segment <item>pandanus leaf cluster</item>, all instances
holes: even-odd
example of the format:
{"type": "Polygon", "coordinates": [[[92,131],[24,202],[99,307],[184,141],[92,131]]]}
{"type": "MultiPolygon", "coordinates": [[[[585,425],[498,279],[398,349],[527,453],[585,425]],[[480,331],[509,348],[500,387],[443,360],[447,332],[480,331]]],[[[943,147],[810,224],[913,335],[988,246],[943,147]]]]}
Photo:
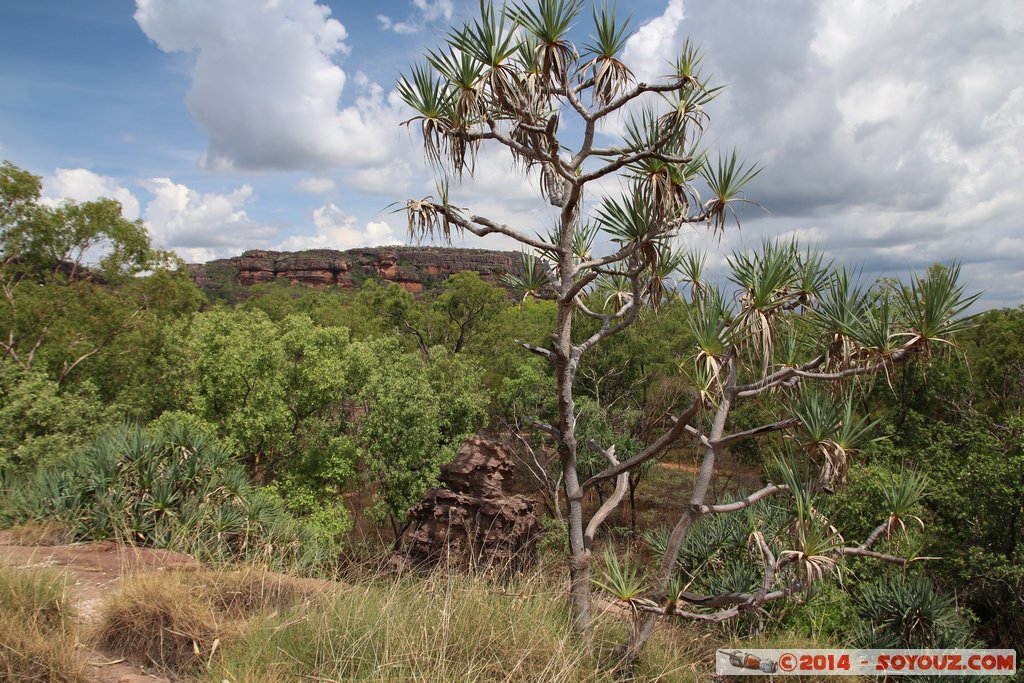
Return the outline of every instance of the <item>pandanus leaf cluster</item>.
{"type": "MultiPolygon", "coordinates": [[[[399,80],[398,93],[415,114],[406,124],[418,124],[426,157],[442,175],[459,178],[473,171],[480,144],[491,140],[505,147],[523,170],[535,171],[543,195],[564,214],[555,233],[529,243],[540,251],[560,245],[562,233],[575,232],[588,221],[582,210],[583,187],[589,182],[614,174],[628,181],[623,196],[604,199],[595,212],[595,225],[628,255],[630,270],[649,269],[649,282],[644,288],[652,301],[661,301],[661,285],[669,277],[663,261],[677,253],[669,247],[685,223],[705,223],[721,230],[736,203],[746,201],[742,190],[757,174],[757,168],[740,162],[735,151],[714,164],[700,142],[710,120],[705,108],[721,90],[700,74],[701,51],[688,41],[659,84],[638,84],[621,56],[632,33],[628,19],[620,19],[614,6],[594,7],[591,13],[592,34],[577,47],[577,32],[585,20],[583,0],[519,0],[500,6],[484,0],[477,17],[448,32],[443,42],[399,80]],[[623,143],[605,148],[596,146],[593,133],[606,119],[623,114],[623,143]],[[565,140],[582,137],[582,145],[574,148],[565,140]],[[696,185],[707,186],[704,199],[696,185]]],[[[437,234],[448,239],[453,223],[462,227],[477,222],[452,206],[429,199],[406,202],[411,234],[418,239],[437,234]]],[[[478,234],[510,231],[480,224],[471,229],[478,234]]]]}

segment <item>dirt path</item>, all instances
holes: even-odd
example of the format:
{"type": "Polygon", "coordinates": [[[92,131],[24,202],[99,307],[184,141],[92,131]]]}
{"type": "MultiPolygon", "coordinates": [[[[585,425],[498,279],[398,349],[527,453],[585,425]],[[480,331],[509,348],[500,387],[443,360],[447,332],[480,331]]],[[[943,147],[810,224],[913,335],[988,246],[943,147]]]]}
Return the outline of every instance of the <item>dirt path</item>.
{"type": "MultiPolygon", "coordinates": [[[[123,547],[111,542],[104,542],[56,546],[31,546],[11,545],[9,535],[0,531],[0,565],[13,566],[29,571],[35,568],[47,567],[65,572],[73,591],[79,621],[85,634],[95,627],[103,600],[114,591],[121,580],[130,574],[200,566],[195,560],[186,555],[170,551],[123,547]]],[[[123,661],[82,644],[81,655],[96,683],[168,683],[169,679],[123,661]]]]}

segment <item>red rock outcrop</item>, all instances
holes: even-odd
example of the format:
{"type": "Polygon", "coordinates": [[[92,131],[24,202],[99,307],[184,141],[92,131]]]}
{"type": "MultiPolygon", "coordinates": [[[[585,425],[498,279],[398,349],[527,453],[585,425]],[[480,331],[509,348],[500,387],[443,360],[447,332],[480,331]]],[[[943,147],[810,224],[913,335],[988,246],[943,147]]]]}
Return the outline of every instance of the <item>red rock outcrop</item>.
{"type": "Polygon", "coordinates": [[[245,286],[280,281],[308,286],[354,288],[362,281],[370,278],[395,282],[411,292],[421,292],[433,282],[466,270],[478,272],[484,279],[499,284],[501,275],[518,268],[519,256],[512,252],[432,247],[397,246],[382,248],[369,248],[340,251],[322,249],[294,253],[257,250],[246,251],[241,256],[213,261],[205,264],[190,264],[189,269],[193,278],[201,287],[216,288],[232,283],[245,286]]]}
{"type": "Polygon", "coordinates": [[[422,501],[410,510],[412,525],[405,551],[394,559],[395,566],[429,567],[444,562],[475,566],[519,567],[532,561],[540,526],[536,502],[526,496],[505,494],[503,482],[510,478],[515,466],[499,443],[474,437],[465,443],[453,461],[443,467],[438,479],[448,486],[429,489],[422,501]]]}

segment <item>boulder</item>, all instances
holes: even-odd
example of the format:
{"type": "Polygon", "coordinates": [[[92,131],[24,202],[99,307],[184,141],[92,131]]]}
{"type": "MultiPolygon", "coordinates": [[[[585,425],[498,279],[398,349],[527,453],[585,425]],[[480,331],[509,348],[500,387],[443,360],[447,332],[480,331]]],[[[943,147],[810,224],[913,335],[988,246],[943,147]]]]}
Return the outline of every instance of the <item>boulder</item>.
{"type": "Polygon", "coordinates": [[[516,467],[500,444],[474,436],[465,443],[453,461],[443,467],[438,479],[447,486],[429,489],[422,501],[410,510],[412,524],[405,551],[392,562],[395,567],[431,567],[443,562],[451,562],[460,565],[517,568],[532,563],[540,525],[536,501],[525,496],[507,494],[503,486],[516,467]]]}

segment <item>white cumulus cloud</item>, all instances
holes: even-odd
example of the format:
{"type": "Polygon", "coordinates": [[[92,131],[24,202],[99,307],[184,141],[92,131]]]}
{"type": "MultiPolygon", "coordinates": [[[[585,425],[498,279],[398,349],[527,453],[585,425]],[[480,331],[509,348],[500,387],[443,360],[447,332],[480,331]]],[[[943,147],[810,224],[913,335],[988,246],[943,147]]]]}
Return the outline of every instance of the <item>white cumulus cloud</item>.
{"type": "Polygon", "coordinates": [[[355,217],[330,202],[314,210],[313,215],[315,235],[291,235],[276,247],[286,251],[291,251],[315,248],[323,248],[344,250],[364,246],[378,246],[401,243],[391,226],[384,221],[370,222],[360,228],[355,217]]]}
{"type": "Polygon", "coordinates": [[[334,181],[328,178],[316,177],[309,177],[300,180],[294,187],[295,191],[313,194],[327,194],[334,190],[336,186],[334,181]]]}
{"type": "Polygon", "coordinates": [[[252,186],[243,185],[228,193],[202,193],[166,178],[155,178],[142,183],[152,196],[145,206],[144,218],[156,246],[171,248],[188,261],[200,262],[237,254],[245,249],[266,246],[277,231],[271,226],[263,225],[248,217],[245,207],[255,198],[252,186]]]}
{"type": "Polygon", "coordinates": [[[114,178],[97,174],[90,170],[83,168],[66,169],[58,168],[44,181],[43,196],[44,203],[53,206],[67,200],[78,202],[86,202],[104,198],[113,198],[121,204],[123,216],[130,221],[140,217],[140,203],[130,190],[124,187],[114,178]]]}
{"type": "Polygon", "coordinates": [[[384,163],[395,152],[397,136],[381,134],[398,123],[397,100],[373,85],[349,107],[338,106],[347,75],[335,61],[348,52],[346,28],[329,14],[331,9],[312,0],[274,0],[262,3],[252,0],[137,0],[135,19],[146,34],[163,51],[193,54],[192,85],[186,100],[191,114],[210,138],[203,164],[211,168],[256,170],[315,169],[336,166],[364,166],[384,163]]]}
{"type": "Polygon", "coordinates": [[[1024,7],[1011,0],[980,0],[974,5],[886,0],[794,0],[789,4],[689,3],[683,21],[682,0],[666,0],[663,15],[643,26],[630,40],[624,60],[643,76],[672,56],[666,46],[690,36],[705,49],[704,72],[728,87],[707,108],[713,122],[704,143],[727,150],[736,144],[743,159],[764,164],[764,171],[744,190],[771,213],[750,207],[744,213],[744,230],[727,232],[720,249],[756,245],[762,235],[798,235],[816,241],[840,262],[862,265],[867,276],[922,271],[936,261],[961,260],[971,290],[985,290],[984,305],[1004,305],[1021,300],[1020,251],[1024,141],[1024,90],[1019,75],[1024,67],[1024,43],[1013,37],[1024,29],[1024,7]]]}
{"type": "Polygon", "coordinates": [[[419,32],[426,24],[439,20],[450,21],[454,13],[454,5],[452,0],[412,0],[412,11],[405,21],[395,21],[389,15],[377,14],[377,19],[382,29],[401,34],[410,34],[419,32]]]}
{"type": "Polygon", "coordinates": [[[679,55],[683,42],[682,30],[685,13],[683,0],[669,0],[664,12],[660,15],[646,22],[627,40],[623,53],[623,61],[630,67],[638,81],[651,82],[669,72],[669,65],[674,62],[679,55]]]}

